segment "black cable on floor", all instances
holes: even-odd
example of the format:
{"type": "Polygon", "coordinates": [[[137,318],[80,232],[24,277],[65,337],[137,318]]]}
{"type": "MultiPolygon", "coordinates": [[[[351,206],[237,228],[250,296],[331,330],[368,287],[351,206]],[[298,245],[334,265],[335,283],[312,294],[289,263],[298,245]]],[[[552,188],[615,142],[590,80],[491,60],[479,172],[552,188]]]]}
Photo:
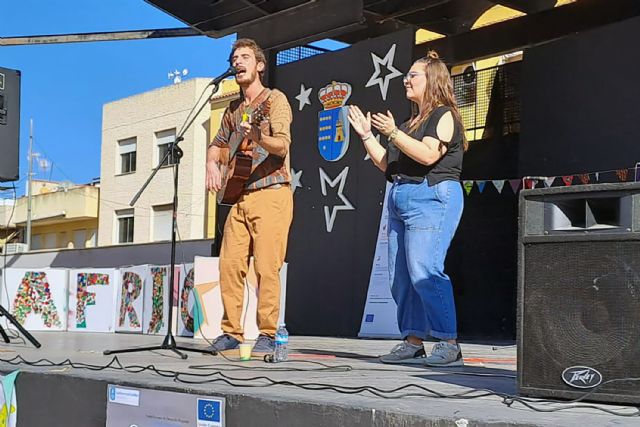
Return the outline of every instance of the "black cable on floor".
{"type": "MultiPolygon", "coordinates": [[[[557,412],[565,410],[586,409],[600,411],[612,415],[626,417],[635,417],[640,416],[640,410],[634,407],[635,411],[631,413],[612,410],[598,406],[586,404],[574,405],[597,391],[597,388],[578,399],[566,402],[540,399],[532,399],[500,393],[485,389],[471,389],[463,392],[451,394],[442,393],[424,386],[413,383],[390,389],[384,389],[372,386],[349,386],[321,383],[302,383],[290,381],[279,381],[266,376],[257,376],[249,378],[234,378],[219,370],[213,371],[207,374],[160,369],[152,365],[143,366],[139,365],[123,365],[115,355],[107,365],[95,365],[67,360],[57,363],[44,358],[36,361],[29,361],[18,355],[11,359],[0,359],[0,362],[16,365],[24,364],[36,367],[62,367],[66,366],[76,369],[85,369],[93,371],[101,371],[107,369],[120,370],[131,373],[137,373],[149,371],[166,378],[171,378],[176,382],[187,384],[223,383],[234,387],[257,388],[262,388],[274,386],[285,386],[314,391],[330,391],[342,394],[361,394],[368,393],[384,399],[396,399],[410,397],[424,397],[466,400],[493,396],[499,397],[506,406],[511,407],[514,403],[518,403],[536,412],[557,412]],[[541,407],[536,404],[552,403],[563,405],[556,408],[541,407]],[[417,389],[417,392],[398,393],[410,389],[417,389]]],[[[640,378],[626,378],[610,380],[600,385],[608,384],[618,381],[640,381],[640,378]]]]}

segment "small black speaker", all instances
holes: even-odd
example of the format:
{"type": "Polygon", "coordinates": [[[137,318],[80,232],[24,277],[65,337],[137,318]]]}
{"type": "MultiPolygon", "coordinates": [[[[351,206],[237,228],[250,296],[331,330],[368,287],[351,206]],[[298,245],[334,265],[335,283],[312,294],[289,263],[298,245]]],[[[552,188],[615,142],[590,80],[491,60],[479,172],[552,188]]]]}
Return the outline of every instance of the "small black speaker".
{"type": "Polygon", "coordinates": [[[0,157],[0,182],[7,181],[16,181],[19,177],[19,141],[20,119],[20,71],[8,69],[0,67],[0,151],[2,154],[0,157]]]}
{"type": "Polygon", "coordinates": [[[605,402],[640,404],[640,270],[640,183],[621,183],[527,190],[520,193],[518,309],[518,386],[520,394],[535,397],[574,399],[588,395],[587,400],[605,402]]]}

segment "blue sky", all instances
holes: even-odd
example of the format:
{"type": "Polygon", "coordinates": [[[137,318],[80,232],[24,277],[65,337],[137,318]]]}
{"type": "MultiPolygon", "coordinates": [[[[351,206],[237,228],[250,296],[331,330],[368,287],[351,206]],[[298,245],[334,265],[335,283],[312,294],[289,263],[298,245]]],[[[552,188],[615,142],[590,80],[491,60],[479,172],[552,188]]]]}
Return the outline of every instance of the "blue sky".
{"type": "MultiPolygon", "coordinates": [[[[228,50],[235,36],[216,40],[204,37],[191,37],[170,39],[7,47],[0,47],[0,66],[22,70],[21,99],[20,174],[19,194],[23,194],[27,170],[29,119],[34,118],[35,149],[53,162],[53,167],[45,173],[39,170],[37,177],[85,183],[100,175],[101,114],[104,103],[169,84],[167,73],[177,68],[189,68],[188,78],[215,76],[225,69],[228,50]]],[[[0,34],[4,37],[15,36],[181,27],[183,24],[141,0],[23,0],[4,3],[0,17],[0,34]]]]}
{"type": "MultiPolygon", "coordinates": [[[[47,171],[36,170],[36,178],[87,183],[100,175],[100,154],[102,105],[108,102],[170,84],[166,74],[171,70],[187,68],[189,72],[187,78],[216,76],[226,69],[229,49],[235,39],[234,35],[219,39],[192,37],[129,41],[0,47],[0,66],[22,71],[21,97],[20,176],[18,194],[24,194],[28,165],[29,120],[34,119],[34,151],[39,152],[54,165],[47,171]]],[[[0,37],[18,36],[184,27],[182,23],[141,0],[23,0],[4,2],[0,15],[0,37]]],[[[332,47],[332,43],[324,42],[323,47],[332,47]]]]}

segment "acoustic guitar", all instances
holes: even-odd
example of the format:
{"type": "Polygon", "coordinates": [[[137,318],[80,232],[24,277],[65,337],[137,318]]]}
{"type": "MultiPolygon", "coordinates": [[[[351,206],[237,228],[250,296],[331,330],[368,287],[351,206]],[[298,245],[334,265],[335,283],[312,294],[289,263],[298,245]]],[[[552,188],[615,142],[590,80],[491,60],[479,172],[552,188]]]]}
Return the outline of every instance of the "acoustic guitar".
{"type": "MultiPolygon", "coordinates": [[[[228,162],[221,164],[222,182],[222,186],[217,195],[217,200],[218,204],[227,205],[233,205],[239,200],[244,190],[246,183],[252,172],[253,154],[254,142],[247,138],[237,138],[238,143],[234,144],[232,140],[228,149],[228,162]]],[[[256,109],[251,113],[246,121],[257,126],[268,120],[270,109],[270,99],[267,99],[256,107],[256,109]]]]}

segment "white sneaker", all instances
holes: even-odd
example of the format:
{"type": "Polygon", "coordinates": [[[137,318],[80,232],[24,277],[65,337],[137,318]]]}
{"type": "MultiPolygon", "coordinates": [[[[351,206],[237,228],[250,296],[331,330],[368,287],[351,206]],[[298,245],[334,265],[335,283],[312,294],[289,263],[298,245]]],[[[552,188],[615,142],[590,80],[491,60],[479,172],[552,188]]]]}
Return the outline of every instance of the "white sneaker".
{"type": "Polygon", "coordinates": [[[428,366],[437,367],[449,367],[464,366],[464,364],[461,350],[459,346],[451,344],[445,341],[442,341],[435,344],[430,355],[424,359],[424,363],[428,366]]]}

